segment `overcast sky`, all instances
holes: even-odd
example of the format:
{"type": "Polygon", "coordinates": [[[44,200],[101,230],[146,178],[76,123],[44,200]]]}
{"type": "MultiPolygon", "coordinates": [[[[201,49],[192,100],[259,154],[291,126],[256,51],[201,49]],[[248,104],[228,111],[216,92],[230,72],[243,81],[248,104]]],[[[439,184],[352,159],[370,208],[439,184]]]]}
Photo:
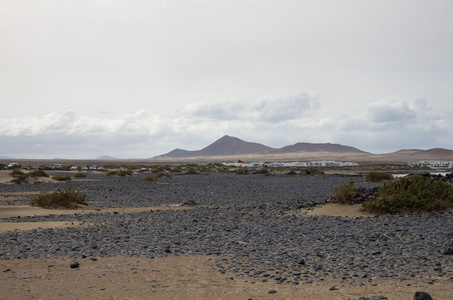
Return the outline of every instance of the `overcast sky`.
{"type": "Polygon", "coordinates": [[[201,149],[226,134],[277,148],[298,142],[339,143],[374,153],[392,152],[404,148],[430,149],[436,147],[453,149],[453,0],[314,1],[294,0],[174,0],[170,1],[136,0],[0,0],[0,155],[21,158],[95,158],[105,154],[121,158],[148,158],[179,148],[190,150],[201,149]]]}

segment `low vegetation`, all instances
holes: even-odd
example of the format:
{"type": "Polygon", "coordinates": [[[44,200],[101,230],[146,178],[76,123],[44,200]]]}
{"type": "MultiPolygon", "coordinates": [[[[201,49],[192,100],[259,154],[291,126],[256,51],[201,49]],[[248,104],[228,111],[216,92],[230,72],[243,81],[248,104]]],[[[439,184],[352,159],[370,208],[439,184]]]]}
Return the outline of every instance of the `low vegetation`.
{"type": "Polygon", "coordinates": [[[349,181],[339,185],[334,188],[334,201],[343,204],[348,203],[355,199],[357,196],[357,188],[354,186],[355,182],[353,179],[349,179],[349,181]]]}
{"type": "Polygon", "coordinates": [[[438,211],[446,209],[448,207],[453,207],[453,186],[450,184],[441,180],[434,180],[428,176],[416,175],[411,175],[400,179],[386,182],[379,190],[377,197],[368,200],[363,203],[364,209],[371,212],[380,213],[398,213],[406,211],[438,211]]]}
{"type": "Polygon", "coordinates": [[[166,173],[164,172],[158,172],[156,176],[158,177],[156,178],[160,178],[166,176],[166,173]]]}
{"type": "Polygon", "coordinates": [[[134,173],[133,172],[132,170],[118,170],[116,171],[110,171],[106,173],[109,176],[116,176],[114,175],[119,176],[130,176],[134,173]]]}
{"type": "Polygon", "coordinates": [[[48,177],[50,176],[43,171],[42,170],[38,170],[26,173],[23,172],[18,169],[13,169],[13,170],[10,174],[13,178],[13,180],[12,181],[17,184],[19,184],[27,181],[30,177],[34,178],[41,177],[48,177]]]}
{"type": "Polygon", "coordinates": [[[72,185],[68,189],[64,190],[60,190],[53,192],[41,192],[29,202],[31,206],[36,206],[44,208],[66,208],[70,209],[79,207],[81,205],[88,205],[87,200],[86,194],[73,190],[72,185]]]}
{"type": "Polygon", "coordinates": [[[158,179],[156,177],[150,176],[146,176],[142,178],[141,181],[143,182],[154,183],[158,182],[158,179]]]}
{"type": "Polygon", "coordinates": [[[86,174],[85,174],[81,172],[76,172],[78,173],[74,174],[74,178],[86,178],[87,177],[86,174]]]}
{"type": "Polygon", "coordinates": [[[71,179],[71,177],[69,176],[53,176],[52,179],[58,181],[70,181],[71,179]]]}
{"type": "Polygon", "coordinates": [[[372,171],[367,173],[366,172],[365,178],[367,182],[379,182],[387,180],[392,180],[393,178],[393,176],[389,173],[377,171],[372,171]]]}

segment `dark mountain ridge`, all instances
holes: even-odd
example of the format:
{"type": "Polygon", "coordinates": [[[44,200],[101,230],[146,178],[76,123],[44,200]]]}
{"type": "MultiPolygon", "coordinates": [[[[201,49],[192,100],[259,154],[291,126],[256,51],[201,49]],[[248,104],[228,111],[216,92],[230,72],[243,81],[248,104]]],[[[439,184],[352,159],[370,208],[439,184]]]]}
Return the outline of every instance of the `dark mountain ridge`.
{"type": "Polygon", "coordinates": [[[207,157],[214,156],[230,156],[252,154],[262,155],[275,154],[283,154],[307,152],[324,152],[357,154],[361,153],[366,154],[366,152],[353,147],[338,144],[324,143],[313,144],[311,143],[298,143],[280,148],[274,148],[257,143],[244,141],[238,138],[226,135],[201,150],[188,151],[188,150],[177,149],[162,155],[157,156],[154,158],[182,158],[199,157],[203,156],[207,157]]]}

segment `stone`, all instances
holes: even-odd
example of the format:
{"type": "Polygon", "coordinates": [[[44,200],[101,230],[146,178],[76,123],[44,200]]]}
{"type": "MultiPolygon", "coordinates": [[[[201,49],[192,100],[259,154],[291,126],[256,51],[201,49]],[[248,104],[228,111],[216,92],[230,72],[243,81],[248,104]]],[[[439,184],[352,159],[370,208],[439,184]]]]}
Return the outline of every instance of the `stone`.
{"type": "Polygon", "coordinates": [[[73,262],[75,263],[70,264],[70,268],[78,268],[80,266],[78,262],[73,262]]]}
{"type": "Polygon", "coordinates": [[[426,292],[416,292],[413,298],[413,300],[433,300],[433,299],[430,294],[429,294],[426,292]]]}
{"type": "Polygon", "coordinates": [[[453,255],[453,247],[448,247],[450,248],[446,248],[443,253],[444,254],[449,255],[453,255]]]}

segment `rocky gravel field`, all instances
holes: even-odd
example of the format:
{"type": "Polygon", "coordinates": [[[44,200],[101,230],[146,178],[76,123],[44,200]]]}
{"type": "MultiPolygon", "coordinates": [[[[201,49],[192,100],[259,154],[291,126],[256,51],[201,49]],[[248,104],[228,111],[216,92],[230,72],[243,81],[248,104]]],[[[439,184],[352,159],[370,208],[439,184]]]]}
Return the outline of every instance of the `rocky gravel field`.
{"type": "MultiPolygon", "coordinates": [[[[74,189],[84,191],[87,195],[90,206],[102,208],[143,207],[178,205],[187,207],[187,210],[163,210],[128,213],[96,213],[4,218],[0,222],[34,222],[65,221],[93,225],[84,227],[38,229],[0,233],[0,259],[57,258],[144,257],[213,255],[218,272],[227,274],[236,280],[273,282],[283,284],[311,284],[328,279],[335,279],[355,285],[372,284],[377,278],[394,278],[408,283],[421,282],[427,285],[440,281],[453,281],[453,256],[444,254],[444,250],[453,246],[453,213],[439,213],[349,218],[345,217],[307,216],[302,213],[318,204],[322,204],[333,195],[333,187],[349,179],[335,176],[312,177],[220,174],[200,175],[175,175],[158,179],[160,183],[147,183],[139,181],[145,174],[122,177],[91,174],[86,179],[69,183],[0,184],[0,192],[15,192],[16,197],[3,203],[18,205],[27,204],[32,195],[26,194],[18,198],[16,193],[65,189],[71,184],[74,189]]],[[[375,183],[366,183],[360,178],[354,178],[358,185],[368,188],[376,187],[375,183]]]]}

